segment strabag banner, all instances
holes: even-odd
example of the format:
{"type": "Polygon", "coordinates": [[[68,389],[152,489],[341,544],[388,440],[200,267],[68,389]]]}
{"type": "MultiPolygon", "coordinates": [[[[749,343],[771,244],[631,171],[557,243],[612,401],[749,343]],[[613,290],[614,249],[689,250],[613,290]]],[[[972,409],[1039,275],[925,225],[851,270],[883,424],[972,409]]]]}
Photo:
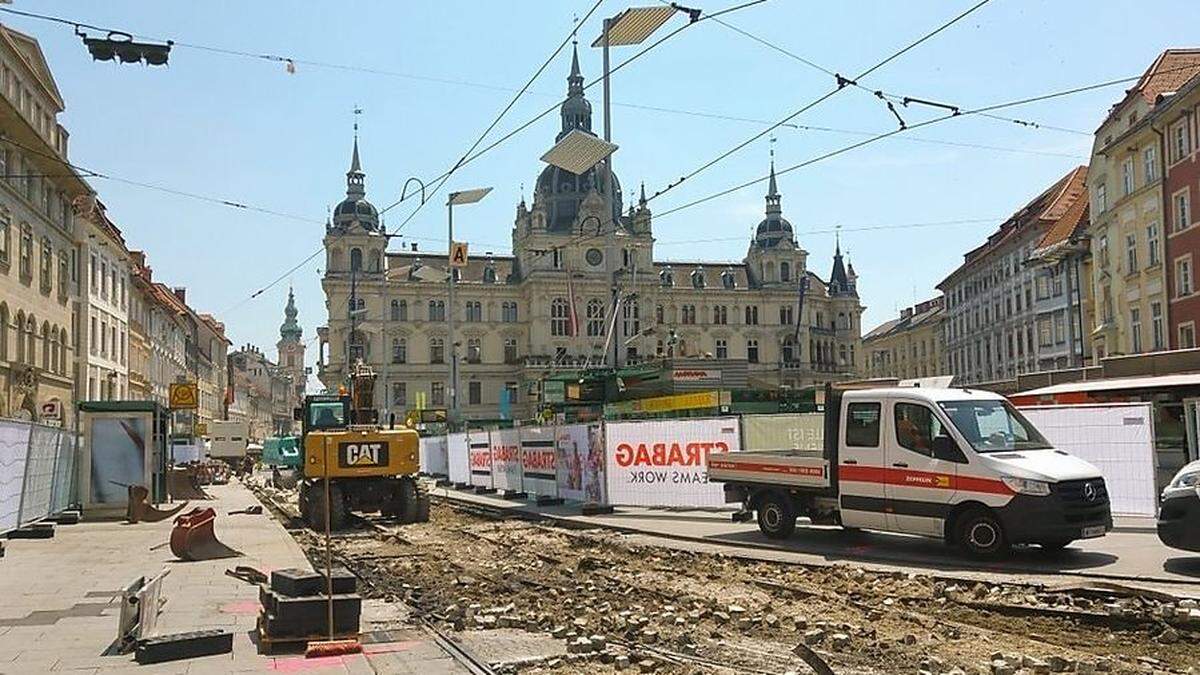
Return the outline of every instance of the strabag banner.
{"type": "Polygon", "coordinates": [[[709,453],[740,451],[738,418],[713,418],[715,419],[646,421],[607,423],[605,438],[608,502],[613,505],[703,507],[723,507],[725,503],[722,484],[708,482],[707,463],[709,453]]]}
{"type": "Polygon", "coordinates": [[[601,504],[605,503],[604,461],[605,456],[604,439],[601,424],[576,424],[557,428],[555,443],[558,497],[571,501],[601,504]]]}
{"type": "Polygon", "coordinates": [[[489,434],[485,431],[472,431],[467,434],[469,465],[469,481],[472,486],[489,488],[493,487],[492,457],[489,442],[489,434]]]}
{"type": "Polygon", "coordinates": [[[493,478],[495,488],[514,492],[520,492],[522,487],[521,482],[520,439],[518,429],[500,429],[489,432],[493,478]]]}
{"type": "Polygon", "coordinates": [[[447,436],[447,453],[448,477],[451,482],[458,484],[470,484],[470,476],[467,441],[467,433],[454,433],[447,436]]]}
{"type": "Polygon", "coordinates": [[[555,438],[554,427],[523,427],[519,430],[522,473],[523,479],[523,491],[542,496],[557,496],[555,438]]]}

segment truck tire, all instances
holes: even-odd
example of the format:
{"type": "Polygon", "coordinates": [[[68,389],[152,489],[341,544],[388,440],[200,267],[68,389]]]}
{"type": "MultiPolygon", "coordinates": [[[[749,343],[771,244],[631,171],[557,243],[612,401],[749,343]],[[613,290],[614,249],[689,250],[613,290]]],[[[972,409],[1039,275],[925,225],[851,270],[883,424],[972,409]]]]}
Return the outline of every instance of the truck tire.
{"type": "Polygon", "coordinates": [[[418,521],[419,512],[418,493],[417,486],[414,479],[410,477],[404,477],[400,479],[397,491],[399,502],[399,514],[401,523],[406,524],[413,523],[418,521]]]}
{"type": "MultiPolygon", "coordinates": [[[[307,519],[310,528],[317,532],[322,532],[325,528],[325,510],[327,506],[325,502],[325,487],[322,482],[318,481],[308,487],[309,503],[307,519]]],[[[331,483],[329,487],[330,499],[330,529],[335,531],[341,529],[345,526],[348,516],[346,502],[341,487],[338,483],[331,483]]]]}
{"type": "Polygon", "coordinates": [[[757,522],[761,532],[769,538],[776,539],[784,539],[790,536],[794,532],[796,521],[796,514],[790,499],[785,495],[779,492],[769,492],[761,498],[756,508],[757,516],[757,522]]]}
{"type": "Polygon", "coordinates": [[[430,516],[430,495],[427,489],[422,485],[417,483],[417,512],[415,521],[420,523],[429,522],[430,516]]]}
{"type": "Polygon", "coordinates": [[[993,558],[1007,551],[1009,547],[1002,525],[996,516],[989,509],[975,508],[963,514],[957,521],[957,535],[955,539],[960,547],[971,556],[979,558],[993,558]]]}

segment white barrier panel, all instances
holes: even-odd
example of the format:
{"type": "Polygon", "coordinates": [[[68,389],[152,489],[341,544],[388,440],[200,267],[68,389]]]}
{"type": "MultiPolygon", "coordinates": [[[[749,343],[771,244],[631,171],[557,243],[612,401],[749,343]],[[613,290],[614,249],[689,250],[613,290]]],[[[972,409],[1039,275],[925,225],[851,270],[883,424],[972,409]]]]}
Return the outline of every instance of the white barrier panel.
{"type": "Polygon", "coordinates": [[[60,435],[55,468],[54,486],[51,503],[51,513],[60,513],[68,509],[75,496],[72,490],[76,466],[77,448],[75,435],[65,432],[60,435]]]}
{"type": "Polygon", "coordinates": [[[571,501],[605,504],[604,461],[604,439],[601,425],[576,424],[558,427],[556,438],[556,472],[558,496],[571,501]]]}
{"type": "Polygon", "coordinates": [[[722,485],[708,482],[707,461],[709,452],[732,452],[740,450],[738,418],[694,419],[610,423],[606,425],[607,482],[609,503],[615,505],[650,506],[718,507],[726,506],[722,485]]]}
{"type": "Polygon", "coordinates": [[[447,453],[448,477],[451,482],[458,484],[470,484],[470,474],[468,454],[467,433],[452,433],[447,438],[447,453]]]}
{"type": "Polygon", "coordinates": [[[482,431],[475,431],[467,434],[469,458],[470,485],[480,487],[493,488],[493,476],[492,457],[489,442],[488,432],[482,431]]]}
{"type": "Polygon", "coordinates": [[[420,466],[423,473],[433,476],[442,477],[447,475],[447,442],[445,436],[436,436],[420,438],[420,466]]]}
{"type": "Polygon", "coordinates": [[[30,425],[16,422],[0,421],[0,534],[18,528],[18,522],[23,486],[30,433],[30,425]]]}
{"type": "Polygon", "coordinates": [[[820,413],[784,413],[786,414],[748,415],[741,417],[742,439],[746,451],[796,451],[821,456],[824,450],[824,415],[820,413]]]}
{"type": "Polygon", "coordinates": [[[545,496],[557,496],[557,485],[555,439],[554,427],[524,427],[519,430],[521,453],[522,491],[545,496]]]}
{"type": "Polygon", "coordinates": [[[1055,448],[1065,451],[1096,466],[1104,477],[1114,514],[1156,517],[1157,511],[1152,404],[1133,404],[1040,406],[1021,408],[1022,412],[1055,448]]]}
{"type": "Polygon", "coordinates": [[[22,526],[34,523],[49,516],[54,476],[54,465],[56,460],[60,430],[35,424],[30,439],[30,450],[26,467],[25,485],[20,518],[22,526]]]}
{"type": "Polygon", "coordinates": [[[495,488],[515,492],[521,492],[521,470],[519,433],[517,429],[497,429],[489,432],[492,457],[492,468],[495,488]]]}

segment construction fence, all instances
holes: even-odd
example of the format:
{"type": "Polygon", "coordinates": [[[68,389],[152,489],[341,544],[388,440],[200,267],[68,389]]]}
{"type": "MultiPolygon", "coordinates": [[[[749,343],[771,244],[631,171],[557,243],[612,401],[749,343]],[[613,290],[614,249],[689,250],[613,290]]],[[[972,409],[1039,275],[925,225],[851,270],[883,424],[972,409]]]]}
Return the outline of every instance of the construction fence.
{"type": "Polygon", "coordinates": [[[17,420],[0,419],[0,534],[22,528],[67,510],[75,501],[79,443],[78,437],[68,430],[17,420]]]}

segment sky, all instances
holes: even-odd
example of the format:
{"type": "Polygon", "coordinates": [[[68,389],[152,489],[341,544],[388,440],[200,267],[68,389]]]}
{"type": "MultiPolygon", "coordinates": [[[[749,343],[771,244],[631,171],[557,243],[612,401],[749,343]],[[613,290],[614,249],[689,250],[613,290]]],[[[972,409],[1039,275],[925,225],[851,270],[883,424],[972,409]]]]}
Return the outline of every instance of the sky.
{"type": "MultiPolygon", "coordinates": [[[[92,61],[71,27],[0,13],[0,21],[39,39],[68,108],[59,120],[70,132],[70,161],[111,177],[89,179],[132,248],[145,250],[157,281],[188,288],[189,304],[224,321],[233,344],[254,343],[273,353],[289,285],[293,285],[306,340],[326,318],[319,255],[252,300],[250,296],[320,249],[327,211],[344,197],[356,109],[368,198],[381,209],[395,201],[409,176],[429,181],[451,167],[592,6],[594,0],[450,0],[325,3],[114,0],[87,3],[16,0],[10,7],[176,43],[165,69],[92,61]],[[285,56],[297,61],[292,74],[280,62],[225,54],[218,49],[285,56]],[[235,202],[283,215],[235,208],[134,183],[235,202]]],[[[999,111],[1039,127],[967,115],[895,136],[780,175],[783,209],[815,273],[828,278],[836,231],[859,276],[864,332],[922,299],[1008,216],[1088,157],[1094,130],[1127,84],[999,111]]],[[[854,76],[971,6],[978,0],[825,2],[769,1],[682,30],[612,76],[614,164],[627,198],[642,182],[651,195],[831,90],[834,78],[736,31],[735,27],[834,72],[854,76]]],[[[995,0],[861,80],[866,88],[972,108],[1141,74],[1164,48],[1197,46],[1195,0],[995,0]]],[[[868,91],[847,87],[772,134],[754,142],[649,203],[656,215],[766,174],[771,147],[781,170],[860,140],[898,127],[888,107],[868,91]]],[[[560,124],[557,110],[453,174],[445,189],[495,187],[483,202],[455,210],[456,238],[469,241],[472,252],[508,252],[516,204],[530,191],[560,124]]],[[[657,259],[740,260],[763,213],[765,182],[653,219],[657,259]]],[[[568,44],[496,127],[490,141],[563,99],[571,57],[568,44]]],[[[400,232],[422,250],[446,250],[443,194],[420,210],[400,232]]],[[[607,0],[579,29],[581,69],[589,82],[601,72],[600,52],[590,47],[601,21],[629,5],[607,0]]],[[[897,110],[910,125],[939,116],[943,110],[915,105],[897,110]]],[[[396,228],[415,206],[407,201],[384,214],[386,227],[396,228]]],[[[595,130],[602,128],[600,85],[589,89],[595,130]]],[[[710,13],[737,1],[692,0],[710,13]]],[[[614,65],[638,52],[638,47],[613,48],[614,65]]],[[[685,24],[681,14],[654,37],[685,24]]]]}

